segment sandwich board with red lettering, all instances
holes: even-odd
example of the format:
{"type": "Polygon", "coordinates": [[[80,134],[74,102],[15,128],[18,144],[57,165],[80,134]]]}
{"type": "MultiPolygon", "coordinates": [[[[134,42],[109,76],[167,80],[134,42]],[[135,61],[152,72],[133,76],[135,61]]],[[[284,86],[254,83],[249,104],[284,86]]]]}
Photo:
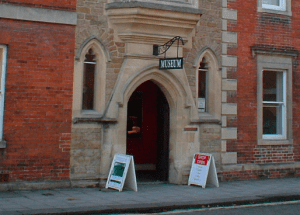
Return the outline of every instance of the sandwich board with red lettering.
{"type": "Polygon", "coordinates": [[[110,170],[108,178],[106,185],[106,188],[110,188],[122,191],[124,186],[132,189],[137,192],[137,186],[133,156],[129,155],[117,154],[115,154],[110,170]]]}
{"type": "Polygon", "coordinates": [[[202,188],[205,188],[207,183],[208,183],[212,184],[219,188],[219,181],[218,183],[217,173],[215,165],[214,158],[212,154],[204,153],[196,153],[193,158],[193,160],[189,178],[188,185],[195,185],[202,186],[202,188]]]}

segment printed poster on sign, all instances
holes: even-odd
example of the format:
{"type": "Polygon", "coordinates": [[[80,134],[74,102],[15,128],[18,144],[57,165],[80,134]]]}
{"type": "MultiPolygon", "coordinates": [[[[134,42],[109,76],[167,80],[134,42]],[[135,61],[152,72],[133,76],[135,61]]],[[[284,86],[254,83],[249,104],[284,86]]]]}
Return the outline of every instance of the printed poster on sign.
{"type": "Polygon", "coordinates": [[[205,153],[198,153],[194,155],[191,169],[189,179],[188,185],[195,185],[202,186],[202,188],[206,188],[206,183],[210,183],[216,186],[216,187],[220,187],[219,186],[216,169],[215,165],[214,158],[211,154],[205,153]]]}
{"type": "Polygon", "coordinates": [[[106,188],[110,188],[122,191],[124,186],[126,187],[126,186],[134,190],[135,191],[137,191],[137,187],[135,171],[133,159],[133,156],[129,155],[116,154],[112,163],[110,171],[106,185],[106,188]]]}

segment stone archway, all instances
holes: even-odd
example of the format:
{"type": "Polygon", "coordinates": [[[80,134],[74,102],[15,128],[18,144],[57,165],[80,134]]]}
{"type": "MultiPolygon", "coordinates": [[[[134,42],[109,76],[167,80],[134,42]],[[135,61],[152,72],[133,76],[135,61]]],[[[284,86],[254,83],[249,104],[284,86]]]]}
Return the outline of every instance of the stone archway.
{"type": "MultiPolygon", "coordinates": [[[[115,153],[126,153],[127,115],[127,108],[128,102],[133,92],[143,83],[147,81],[151,81],[157,85],[166,97],[170,108],[170,126],[169,149],[169,182],[179,184],[186,183],[187,179],[185,175],[191,164],[193,153],[200,150],[199,137],[199,129],[196,124],[192,126],[196,128],[196,132],[186,132],[185,128],[191,126],[191,122],[197,118],[197,113],[187,81],[184,75],[182,79],[181,79],[175,74],[168,71],[162,71],[155,69],[158,67],[148,67],[148,68],[135,73],[125,82],[120,78],[115,89],[106,113],[106,118],[116,118],[117,123],[110,126],[105,132],[106,138],[102,152],[102,161],[107,160],[111,160],[115,153]]],[[[109,172],[107,167],[104,163],[102,166],[103,173],[109,172]]]]}

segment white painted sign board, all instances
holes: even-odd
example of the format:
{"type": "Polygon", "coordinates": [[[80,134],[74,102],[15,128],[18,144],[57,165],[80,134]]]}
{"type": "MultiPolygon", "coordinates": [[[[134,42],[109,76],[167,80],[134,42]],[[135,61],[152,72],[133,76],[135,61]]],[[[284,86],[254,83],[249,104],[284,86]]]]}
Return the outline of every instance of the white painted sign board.
{"type": "Polygon", "coordinates": [[[219,188],[219,181],[218,183],[217,173],[215,165],[214,158],[212,154],[204,153],[196,153],[193,158],[193,160],[189,178],[188,185],[195,185],[202,186],[202,188],[206,188],[206,183],[209,183],[214,185],[219,188]]]}
{"type": "Polygon", "coordinates": [[[117,154],[115,154],[110,170],[108,178],[106,185],[106,188],[110,188],[122,191],[124,186],[132,189],[137,192],[137,186],[133,156],[129,155],[117,154]]]}

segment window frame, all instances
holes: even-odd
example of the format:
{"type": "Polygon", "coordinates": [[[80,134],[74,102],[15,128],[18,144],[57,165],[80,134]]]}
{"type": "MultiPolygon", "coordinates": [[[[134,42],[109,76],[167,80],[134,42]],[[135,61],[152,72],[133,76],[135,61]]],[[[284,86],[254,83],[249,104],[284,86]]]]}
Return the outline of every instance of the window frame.
{"type": "MultiPolygon", "coordinates": [[[[209,81],[209,68],[200,68],[200,64],[199,66],[197,76],[197,90],[198,88],[197,93],[197,108],[199,112],[204,113],[209,111],[208,108],[208,103],[209,99],[208,97],[209,81]],[[201,72],[205,73],[205,95],[204,99],[205,101],[204,108],[200,108],[200,103],[199,99],[203,97],[199,97],[199,87],[200,81],[199,83],[200,74],[201,72]],[[201,109],[204,109],[204,111],[201,111],[201,109]]],[[[200,63],[201,63],[204,58],[205,60],[205,57],[203,57],[200,63]]],[[[206,64],[208,64],[207,61],[206,64]]]]}
{"type": "Polygon", "coordinates": [[[275,55],[263,54],[257,54],[257,135],[258,145],[272,145],[293,144],[292,118],[293,120],[292,113],[292,57],[290,56],[275,55]],[[285,100],[286,116],[284,117],[285,129],[284,135],[264,135],[263,132],[263,71],[276,71],[285,73],[285,100]]]}
{"type": "Polygon", "coordinates": [[[195,83],[194,95],[195,101],[196,106],[200,120],[214,120],[221,121],[221,105],[222,101],[221,86],[222,81],[221,72],[218,59],[217,60],[216,54],[209,48],[207,48],[197,55],[198,56],[194,62],[193,67],[196,69],[194,74],[196,78],[195,83]],[[199,70],[200,64],[204,57],[207,63],[206,80],[206,108],[205,112],[200,112],[198,108],[198,96],[199,70]]]}
{"type": "MultiPolygon", "coordinates": [[[[1,97],[0,106],[0,140],[2,143],[3,137],[4,119],[4,111],[5,97],[5,93],[6,85],[5,87],[6,82],[7,64],[7,49],[8,49],[6,45],[0,45],[0,50],[2,50],[1,69],[1,84],[0,99],[1,97]]],[[[2,145],[1,142],[0,145],[2,145]]]]}
{"type": "Polygon", "coordinates": [[[103,46],[97,39],[92,39],[86,42],[80,51],[75,61],[74,80],[73,85],[77,87],[73,87],[73,118],[89,118],[100,117],[103,115],[105,108],[105,102],[106,72],[106,64],[110,59],[107,55],[105,50],[103,46]],[[84,68],[85,56],[91,48],[95,55],[95,62],[96,62],[94,78],[94,106],[92,110],[83,109],[82,101],[83,97],[83,88],[84,68]]]}
{"type": "Polygon", "coordinates": [[[268,4],[266,4],[262,3],[262,8],[266,9],[275,10],[282,11],[286,11],[286,0],[279,0],[279,6],[268,4]]]}
{"type": "Polygon", "coordinates": [[[257,3],[257,12],[270,13],[279,14],[281,15],[292,16],[291,5],[291,0],[280,0],[280,6],[276,6],[267,4],[262,4],[263,0],[258,0],[257,3]]]}
{"type": "Polygon", "coordinates": [[[272,101],[266,101],[262,100],[262,108],[264,108],[266,104],[279,104],[281,107],[282,111],[281,115],[282,119],[281,128],[282,126],[282,134],[262,134],[262,139],[286,139],[287,123],[286,114],[287,116],[286,109],[286,96],[287,98],[286,92],[287,94],[286,87],[287,86],[286,79],[286,71],[284,70],[263,70],[263,72],[275,72],[277,73],[282,72],[283,74],[282,82],[283,84],[282,92],[283,96],[283,100],[282,102],[272,101]]]}
{"type": "MultiPolygon", "coordinates": [[[[85,96],[84,90],[83,88],[82,103],[82,111],[91,111],[95,110],[95,98],[97,83],[97,72],[96,74],[97,68],[97,59],[93,59],[95,60],[94,61],[90,61],[84,60],[83,65],[83,87],[84,89],[85,85],[89,85],[85,82],[87,81],[88,69],[87,67],[91,65],[94,65],[92,74],[93,76],[93,81],[94,81],[92,89],[92,103],[91,108],[84,108],[84,102],[86,97],[85,96]]],[[[92,51],[93,52],[93,50],[91,47],[88,51],[88,53],[91,49],[92,51]]],[[[95,58],[97,58],[97,56],[93,53],[94,54],[95,58]]],[[[88,55],[88,54],[89,53],[85,54],[88,55]]],[[[89,106],[88,103],[87,106],[89,106]]]]}

